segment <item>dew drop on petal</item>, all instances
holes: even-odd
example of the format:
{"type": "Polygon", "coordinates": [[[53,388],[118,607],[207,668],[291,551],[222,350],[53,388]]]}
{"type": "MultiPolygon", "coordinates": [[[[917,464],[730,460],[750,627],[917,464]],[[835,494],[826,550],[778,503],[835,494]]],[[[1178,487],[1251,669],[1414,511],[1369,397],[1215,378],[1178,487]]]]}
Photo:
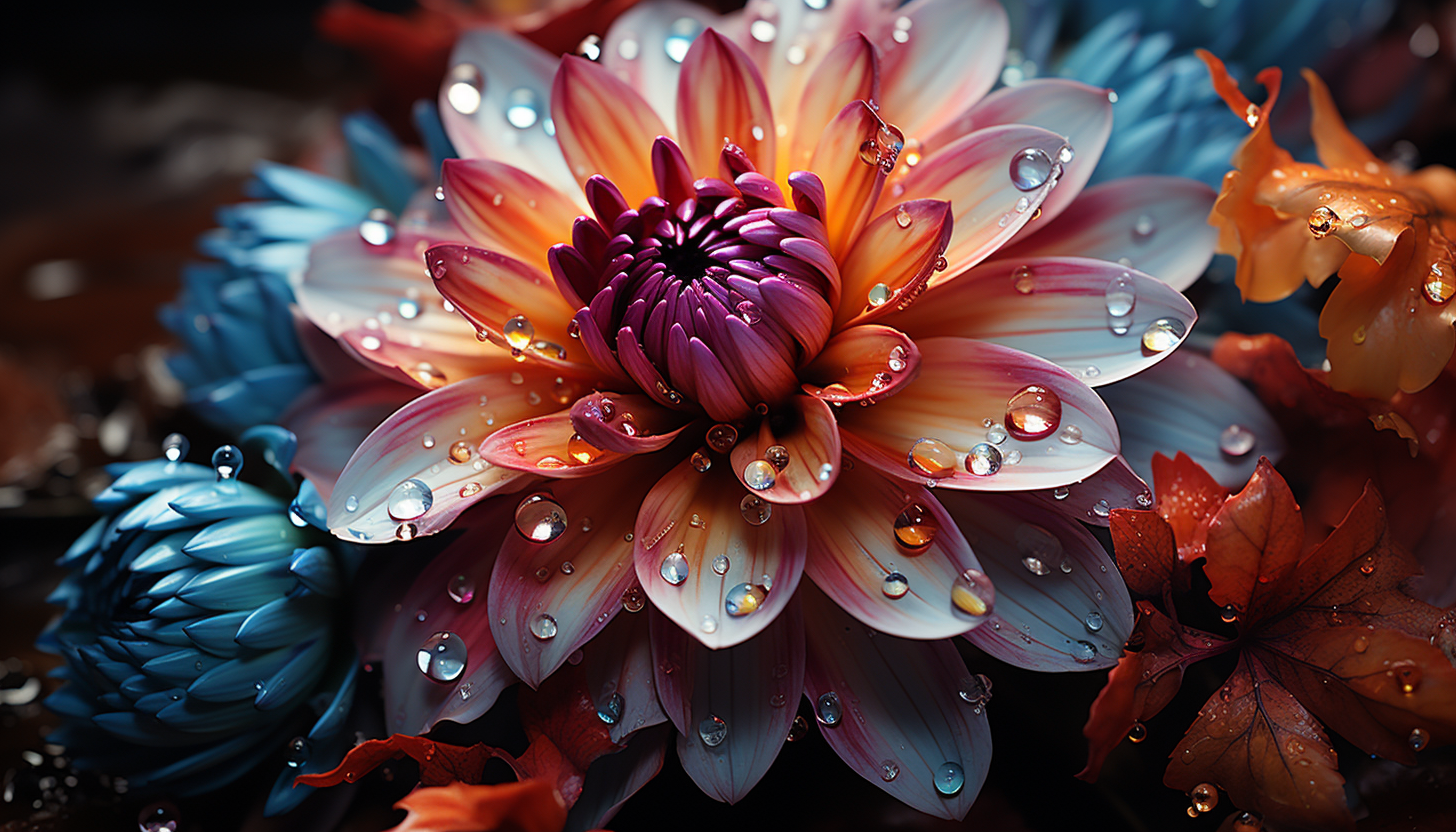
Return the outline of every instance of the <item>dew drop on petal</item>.
{"type": "Polygon", "coordinates": [[[935,788],[941,794],[949,797],[957,794],[962,790],[965,780],[964,771],[958,762],[948,761],[941,764],[936,770],[934,777],[935,788]]]}
{"type": "Polygon", "coordinates": [[[868,292],[867,302],[870,307],[875,308],[882,306],[891,299],[893,292],[887,284],[883,283],[875,283],[868,292]]]}
{"type": "Polygon", "coordinates": [[[471,603],[475,593],[475,583],[472,577],[462,574],[458,574],[450,579],[447,584],[447,593],[454,602],[462,605],[471,603]]]}
{"type": "Polygon", "coordinates": [[[386,506],[388,515],[395,520],[404,521],[417,519],[429,511],[433,504],[433,493],[429,486],[417,478],[411,478],[396,485],[389,494],[386,506]]]}
{"type": "Polygon", "coordinates": [[[539,640],[546,641],[553,639],[556,635],[558,628],[556,619],[551,615],[544,613],[538,613],[531,620],[529,626],[532,635],[539,640]]]}
{"type": "Polygon", "coordinates": [[[235,445],[225,444],[218,447],[214,452],[211,458],[211,463],[218,481],[222,481],[236,479],[240,474],[243,467],[243,454],[235,445]]]}
{"type": "Polygon", "coordinates": [[[185,459],[190,449],[190,444],[186,437],[179,433],[172,433],[165,437],[162,443],[162,452],[165,459],[169,462],[175,463],[185,459]]]}
{"type": "Polygon", "coordinates": [[[721,575],[725,575],[731,565],[728,557],[724,554],[719,554],[711,561],[711,567],[715,574],[721,575]]]}
{"type": "Polygon", "coordinates": [[[1097,655],[1097,651],[1094,645],[1086,641],[1076,641],[1071,648],[1070,653],[1075,662],[1084,664],[1093,662],[1097,655]]]}
{"type": "Polygon", "coordinates": [[[1043,576],[1050,574],[1051,570],[1041,559],[1031,556],[1021,558],[1021,563],[1026,570],[1034,575],[1043,576]]]}
{"type": "Polygon", "coordinates": [[[472,447],[470,443],[463,440],[453,442],[448,451],[447,458],[454,464],[462,464],[470,461],[472,454],[472,447]]]}
{"type": "Polygon", "coordinates": [[[1039,188],[1046,183],[1052,172],[1052,160],[1045,152],[1038,148],[1025,148],[1012,157],[1009,171],[1012,184],[1019,190],[1030,191],[1039,188]]]}
{"type": "Polygon", "coordinates": [[[701,473],[707,472],[711,467],[712,463],[712,459],[704,449],[698,449],[690,456],[690,461],[695,470],[701,473]]]}
{"type": "Polygon", "coordinates": [[[679,586],[685,582],[689,574],[689,564],[683,554],[675,551],[666,556],[659,567],[659,572],[662,578],[673,586],[679,586]]]}
{"type": "Polygon", "coordinates": [[[795,742],[807,735],[808,729],[808,722],[801,716],[796,715],[791,725],[788,733],[786,737],[786,742],[795,742]]]}
{"type": "Polygon", "coordinates": [[[713,714],[711,714],[700,722],[698,729],[699,736],[704,744],[709,747],[715,747],[721,744],[727,736],[728,726],[722,718],[713,714]]]}
{"type": "Polygon", "coordinates": [[[1456,293],[1456,281],[1450,273],[1449,267],[1443,268],[1441,264],[1437,263],[1432,265],[1423,284],[1423,293],[1427,301],[1436,305],[1443,305],[1450,301],[1456,293]]]}
{"type": "Polygon", "coordinates": [[[1148,353],[1160,353],[1176,347],[1182,340],[1187,332],[1187,326],[1176,318],[1157,318],[1147,326],[1142,337],[1143,350],[1148,353]]]}
{"type": "Polygon", "coordinates": [[[894,535],[899,546],[912,553],[919,553],[928,548],[935,539],[939,531],[939,525],[933,513],[921,504],[912,503],[897,515],[893,524],[894,535]]]}
{"type": "Polygon", "coordinates": [[[1094,610],[1089,612],[1084,616],[1083,621],[1084,625],[1088,631],[1094,633],[1098,632],[1103,628],[1104,624],[1102,615],[1098,612],[1094,610]]]}
{"type": "Polygon", "coordinates": [[[757,526],[763,525],[772,515],[772,504],[755,495],[749,494],[744,497],[740,503],[740,511],[743,517],[750,525],[757,526]]]}
{"type": "Polygon", "coordinates": [[[470,481],[461,486],[459,493],[460,498],[470,498],[480,493],[483,489],[480,483],[474,481],[470,481]]]}
{"type": "Polygon", "coordinates": [[[966,470],[970,473],[977,476],[991,476],[998,472],[1002,465],[1002,455],[999,449],[994,445],[986,443],[978,443],[971,448],[966,457],[965,464],[966,470]]]}
{"type": "Polygon", "coordinates": [[[736,617],[744,616],[754,612],[760,607],[767,596],[767,592],[764,587],[748,583],[740,583],[729,589],[725,596],[725,610],[729,616],[736,617]]]}
{"type": "Polygon", "coordinates": [[[1029,385],[1016,392],[1008,401],[1004,421],[1006,429],[1014,438],[1025,440],[1035,440],[1043,438],[1055,431],[1061,423],[1062,403],[1058,395],[1049,389],[1038,385],[1029,385]]]}
{"type": "Polygon", "coordinates": [[[1189,794],[1192,803],[1192,807],[1200,813],[1206,813],[1211,811],[1217,806],[1219,798],[1217,787],[1211,783],[1200,783],[1191,790],[1189,794]]]}
{"type": "Polygon", "coordinates": [[[774,445],[767,448],[764,452],[764,459],[772,465],[776,471],[783,471],[788,465],[790,461],[790,454],[786,447],[782,445],[774,445]]]}
{"type": "Polygon", "coordinates": [[[738,303],[735,308],[735,312],[740,319],[751,325],[759,323],[762,317],[761,312],[755,303],[749,300],[745,300],[738,303]]]}
{"type": "Polygon", "coordinates": [[[352,513],[357,511],[359,506],[359,501],[356,495],[351,495],[345,499],[345,511],[352,513]]]}
{"type": "Polygon", "coordinates": [[[382,208],[374,208],[368,212],[365,219],[361,221],[358,230],[360,236],[368,245],[376,247],[385,246],[394,240],[396,232],[395,218],[391,212],[382,208]]]}
{"type": "Polygon", "coordinates": [[[514,521],[517,532],[527,539],[535,543],[548,543],[560,537],[569,528],[565,509],[548,494],[543,492],[530,495],[523,499],[516,509],[514,521]]]}
{"type": "Polygon", "coordinates": [[[892,571],[887,574],[882,583],[882,592],[887,598],[896,599],[903,597],[908,591],[908,579],[903,573],[892,571]]]}
{"type": "Polygon", "coordinates": [[[532,342],[535,336],[535,326],[524,316],[519,315],[509,318],[502,326],[502,332],[508,346],[518,350],[527,348],[532,342]]]}
{"type": "Polygon", "coordinates": [[[744,469],[742,479],[747,486],[756,490],[765,490],[773,487],[776,482],[776,470],[770,462],[763,460],[753,460],[746,465],[744,469]]]}
{"type": "Polygon", "coordinates": [[[1011,277],[1014,289],[1020,294],[1026,295],[1034,293],[1035,289],[1035,277],[1033,269],[1029,266],[1023,265],[1018,267],[1012,272],[1011,277]]]}
{"type": "Polygon", "coordinates": [[[900,773],[900,767],[892,760],[887,759],[881,762],[879,770],[881,779],[887,782],[893,782],[900,773]]]}
{"type": "Polygon", "coordinates": [[[484,80],[478,67],[468,63],[461,63],[452,67],[448,75],[448,85],[446,91],[446,99],[457,112],[470,116],[479,110],[483,98],[484,80]]]}
{"type": "Polygon", "coordinates": [[[956,579],[952,586],[951,597],[953,604],[962,611],[977,618],[989,615],[994,610],[995,591],[990,579],[980,570],[972,568],[964,571],[956,579]]]}
{"type": "Polygon", "coordinates": [[[710,615],[704,615],[700,622],[700,629],[705,633],[710,634],[716,632],[718,625],[717,619],[710,615]]]}
{"type": "Polygon", "coordinates": [[[1328,235],[1338,228],[1341,219],[1336,212],[1327,206],[1321,205],[1313,210],[1308,219],[1308,227],[1312,235],[1316,238],[1322,238],[1328,235]]]}
{"type": "Polygon", "coordinates": [[[624,699],[620,693],[613,692],[597,707],[597,716],[604,723],[608,725],[615,725],[621,717],[624,707],[624,699]]]}
{"type": "Polygon", "coordinates": [[[831,727],[840,724],[842,717],[842,708],[839,696],[835,691],[828,691],[817,698],[815,708],[815,713],[818,720],[823,725],[831,727]]]}
{"type": "Polygon", "coordinates": [[[646,599],[644,590],[639,585],[633,585],[624,591],[621,600],[623,609],[630,613],[636,613],[641,611],[645,607],[646,599]]]}
{"type": "Polygon", "coordinates": [[[1105,307],[1108,314],[1118,318],[1126,317],[1132,313],[1136,304],[1136,291],[1134,282],[1129,274],[1125,273],[1110,280],[1105,290],[1105,307]]]}
{"type": "Polygon", "coordinates": [[[1263,825],[1262,819],[1258,814],[1246,811],[1239,813],[1234,820],[1231,828],[1233,832],[1261,832],[1263,825]]]}
{"type": "Polygon", "coordinates": [[[1429,732],[1419,727],[1412,730],[1408,737],[1408,745],[1414,751],[1420,751],[1424,749],[1429,742],[1429,732]]]}
{"type": "Polygon", "coordinates": [[[942,478],[954,474],[956,465],[955,453],[949,446],[938,440],[927,438],[920,438],[913,443],[907,455],[907,463],[912,471],[934,478],[942,478]]]}
{"type": "Polygon", "coordinates": [[[304,736],[296,736],[287,744],[285,762],[289,768],[299,768],[307,762],[311,752],[311,744],[304,736]]]}
{"type": "Polygon", "coordinates": [[[963,680],[958,691],[960,698],[968,704],[977,705],[983,705],[992,699],[992,681],[984,674],[976,674],[976,675],[963,680]]]}
{"type": "Polygon", "coordinates": [[[1223,607],[1220,614],[1220,619],[1225,623],[1233,623],[1237,621],[1239,616],[1237,608],[1234,605],[1230,604],[1223,607]]]}
{"type": "MultiPolygon", "coordinates": [[[[1079,444],[1083,438],[1083,434],[1080,428],[1075,425],[1066,425],[1058,435],[1059,440],[1065,444],[1072,445],[1079,444]]],[[[1064,494],[1059,500],[1065,498],[1064,494]]]]}
{"type": "MultiPolygon", "coordinates": [[[[1045,566],[1061,559],[1064,549],[1062,542],[1056,535],[1043,527],[1032,523],[1021,523],[1015,530],[1014,537],[1018,551],[1025,558],[1031,559],[1045,566]]],[[[1037,572],[1029,567],[1035,574],[1048,574],[1045,572],[1037,572]]]]}
{"type": "Polygon", "coordinates": [[[1235,458],[1247,456],[1254,448],[1256,443],[1256,436],[1250,429],[1238,424],[1231,424],[1220,433],[1219,446],[1222,453],[1235,458]]]}
{"type": "Polygon", "coordinates": [[[433,681],[445,683],[457,681],[463,674],[467,664],[467,648],[464,642],[452,632],[442,631],[433,634],[423,642],[417,652],[417,666],[422,673],[433,681]]]}

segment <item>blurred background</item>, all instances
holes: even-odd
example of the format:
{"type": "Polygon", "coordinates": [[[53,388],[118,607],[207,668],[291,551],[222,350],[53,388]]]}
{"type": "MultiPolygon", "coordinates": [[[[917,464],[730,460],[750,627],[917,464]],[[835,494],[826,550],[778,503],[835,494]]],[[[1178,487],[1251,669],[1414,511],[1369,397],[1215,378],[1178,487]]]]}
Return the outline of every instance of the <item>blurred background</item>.
{"type": "MultiPolygon", "coordinates": [[[[198,259],[194,240],[213,225],[217,207],[244,199],[244,183],[256,161],[265,159],[327,170],[339,151],[339,115],[370,107],[409,141],[409,105],[441,77],[453,32],[403,0],[370,0],[364,13],[341,16],[320,0],[256,1],[224,4],[27,3],[0,30],[0,396],[0,795],[0,829],[159,829],[212,830],[289,828],[289,821],[263,822],[258,812],[259,781],[245,779],[217,798],[152,808],[111,783],[71,773],[63,749],[43,745],[48,720],[41,706],[50,661],[30,645],[52,612],[43,600],[61,575],[51,564],[94,518],[87,501],[106,485],[106,462],[155,457],[163,435],[181,430],[202,450],[226,439],[180,408],[181,389],[163,364],[170,337],[157,321],[156,308],[176,296],[183,264],[198,259]]],[[[1189,820],[1184,796],[1158,785],[1167,753],[1226,668],[1203,665],[1143,745],[1119,747],[1096,787],[1071,779],[1085,758],[1080,726],[1104,676],[1100,673],[1053,679],[998,667],[992,719],[997,754],[989,782],[964,829],[1216,829],[1225,812],[1189,820]]],[[[611,824],[620,831],[689,824],[696,829],[961,828],[907,810],[849,772],[812,730],[789,747],[748,801],[727,809],[701,795],[673,761],[611,824]]],[[[1399,2],[1375,43],[1325,73],[1347,113],[1375,110],[1411,61],[1422,60],[1420,105],[1410,123],[1376,152],[1411,155],[1417,164],[1456,161],[1456,2],[1399,2]]],[[[1456,786],[1456,767],[1447,756],[1418,771],[1374,762],[1349,768],[1401,809],[1389,828],[1424,828],[1420,808],[1456,786]]],[[[399,766],[356,785],[344,829],[383,829],[400,818],[388,805],[408,790],[411,777],[399,766]]],[[[551,48],[570,50],[594,24],[586,18],[536,33],[551,48]]],[[[1340,744],[1341,760],[1358,762],[1355,749],[1340,744]]]]}

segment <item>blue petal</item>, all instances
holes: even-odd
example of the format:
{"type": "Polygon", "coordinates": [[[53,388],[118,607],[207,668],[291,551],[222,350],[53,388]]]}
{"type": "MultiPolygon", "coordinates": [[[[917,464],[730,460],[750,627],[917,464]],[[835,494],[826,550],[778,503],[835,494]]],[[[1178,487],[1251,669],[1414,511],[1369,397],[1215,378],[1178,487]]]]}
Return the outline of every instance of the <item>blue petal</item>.
{"type": "Polygon", "coordinates": [[[234,733],[254,726],[259,721],[259,714],[248,701],[208,702],[193,696],[186,696],[179,701],[173,702],[157,712],[158,719],[166,726],[179,731],[209,734],[234,733]]]}
{"type": "Polygon", "coordinates": [[[384,124],[375,116],[366,112],[356,112],[346,117],[342,123],[343,132],[354,162],[354,170],[363,187],[382,202],[383,206],[397,214],[402,213],[418,185],[407,169],[402,148],[384,124]]]}
{"type": "Polygon", "coordinates": [[[298,581],[279,563],[265,562],[242,566],[216,567],[205,571],[190,580],[177,594],[178,598],[207,610],[218,611],[249,610],[288,592],[298,581]]]}
{"type": "Polygon", "coordinates": [[[314,527],[322,531],[328,531],[327,520],[327,505],[312,482],[306,479],[301,484],[298,494],[290,507],[290,512],[296,517],[301,518],[314,527]]]}
{"type": "Polygon", "coordinates": [[[284,665],[267,679],[257,693],[254,704],[257,709],[267,711],[290,706],[311,693],[326,666],[326,658],[331,641],[327,638],[318,638],[292,647],[293,654],[284,665]]]}
{"type": "Polygon", "coordinates": [[[194,680],[188,687],[189,694],[203,701],[214,702],[229,702],[244,699],[251,701],[261,690],[260,686],[279,670],[297,648],[283,648],[258,655],[230,659],[210,669],[194,680]]]}
{"type": "Polygon", "coordinates": [[[146,674],[174,685],[189,685],[202,674],[223,664],[228,660],[203,651],[190,648],[182,648],[166,655],[150,660],[140,667],[146,674]]]}
{"type": "Polygon", "coordinates": [[[322,596],[310,592],[299,596],[281,597],[256,609],[237,627],[235,638],[238,645],[253,649],[272,649],[301,640],[305,635],[327,629],[332,605],[322,596]]]}
{"type": "Polygon", "coordinates": [[[374,205],[373,200],[357,189],[329,177],[313,173],[297,168],[264,161],[255,166],[254,174],[259,182],[271,194],[299,205],[314,206],[353,215],[361,220],[374,205]]]}
{"type": "Polygon", "coordinates": [[[422,99],[416,102],[413,109],[414,122],[425,147],[431,158],[434,170],[438,170],[445,159],[456,158],[458,154],[445,131],[436,106],[432,101],[422,99]]]}
{"type": "Polygon", "coordinates": [[[309,535],[297,526],[283,513],[265,515],[218,521],[200,531],[182,548],[186,554],[201,561],[239,565],[260,564],[286,557],[296,548],[306,543],[309,535]]]}
{"type": "Polygon", "coordinates": [[[343,584],[333,553],[326,547],[318,546],[296,552],[289,569],[305,587],[326,597],[336,597],[342,592],[343,584]]]}
{"type": "Polygon", "coordinates": [[[197,521],[206,521],[265,514],[275,515],[285,506],[282,501],[263,490],[246,483],[228,481],[212,483],[207,487],[195,489],[169,502],[169,506],[176,512],[197,521]]]}
{"type": "Polygon", "coordinates": [[[77,563],[80,559],[89,555],[96,550],[99,545],[110,518],[103,517],[91,525],[70,545],[66,551],[56,562],[58,566],[69,567],[77,563]]]}
{"type": "Polygon", "coordinates": [[[93,723],[110,733],[125,740],[142,745],[158,745],[169,735],[165,727],[152,716],[129,711],[121,711],[99,714],[93,717],[93,723]]]}
{"type": "Polygon", "coordinates": [[[149,573],[166,572],[182,568],[194,564],[193,559],[182,551],[182,547],[191,539],[193,533],[189,531],[182,531],[167,536],[149,546],[127,566],[133,573],[149,573]]]}
{"type": "Polygon", "coordinates": [[[275,425],[261,425],[250,428],[242,434],[240,441],[245,450],[260,452],[265,462],[291,481],[292,475],[289,467],[296,453],[298,444],[296,435],[291,431],[275,425]]]}
{"type": "Polygon", "coordinates": [[[190,640],[202,649],[224,656],[236,656],[240,646],[235,639],[238,629],[251,613],[246,610],[205,617],[189,623],[184,627],[184,631],[190,640]]]}

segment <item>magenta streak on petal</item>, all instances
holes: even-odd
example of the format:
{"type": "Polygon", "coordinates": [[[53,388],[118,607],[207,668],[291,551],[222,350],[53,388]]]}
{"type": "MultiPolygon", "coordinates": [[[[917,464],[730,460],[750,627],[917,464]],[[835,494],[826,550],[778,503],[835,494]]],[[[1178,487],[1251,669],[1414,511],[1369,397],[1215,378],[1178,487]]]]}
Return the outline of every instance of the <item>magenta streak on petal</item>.
{"type": "Polygon", "coordinates": [[[571,424],[581,438],[599,449],[628,454],[648,453],[666,447],[682,430],[687,420],[684,414],[661,407],[644,395],[593,392],[576,401],[570,409],[571,424]]]}

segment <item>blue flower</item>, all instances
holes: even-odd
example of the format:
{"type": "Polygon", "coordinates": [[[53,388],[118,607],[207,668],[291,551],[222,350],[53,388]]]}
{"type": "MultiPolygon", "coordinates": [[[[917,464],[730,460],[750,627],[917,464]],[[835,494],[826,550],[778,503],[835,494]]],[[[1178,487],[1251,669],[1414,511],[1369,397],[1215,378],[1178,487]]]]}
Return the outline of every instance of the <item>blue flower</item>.
{"type": "MultiPolygon", "coordinates": [[[[233,433],[276,420],[302,391],[318,380],[300,346],[288,305],[294,300],[286,276],[305,267],[312,242],[350,226],[376,227],[384,234],[422,182],[409,168],[403,148],[378,119],[363,112],[345,118],[343,128],[356,185],[292,167],[262,161],[249,188],[257,201],[228,206],[218,211],[220,227],[202,237],[199,248],[217,261],[192,265],[184,271],[182,291],[174,302],[159,311],[161,321],[181,342],[184,349],[169,358],[169,367],[185,388],[187,405],[209,422],[233,433]]],[[[452,155],[433,105],[423,101],[416,111],[420,129],[435,160],[452,155]]]]}
{"type": "Polygon", "coordinates": [[[243,452],[228,444],[215,451],[211,468],[186,462],[186,439],[168,437],[165,459],[114,466],[115,481],[94,500],[104,516],[76,541],[59,562],[72,570],[50,599],[66,608],[58,621],[41,636],[40,645],[66,659],[56,674],[69,681],[45,702],[64,722],[49,740],[66,746],[77,766],[125,777],[132,789],[161,790],[178,797],[218,788],[267,760],[283,768],[266,805],[269,815],[293,808],[310,790],[291,788],[294,775],[333,767],[345,751],[345,721],[352,705],[358,662],[346,634],[337,625],[344,607],[342,596],[357,556],[318,527],[323,506],[308,482],[296,489],[286,471],[295,447],[294,435],[276,427],[250,429],[242,439],[279,473],[266,472],[270,490],[239,481],[243,452]]]}

